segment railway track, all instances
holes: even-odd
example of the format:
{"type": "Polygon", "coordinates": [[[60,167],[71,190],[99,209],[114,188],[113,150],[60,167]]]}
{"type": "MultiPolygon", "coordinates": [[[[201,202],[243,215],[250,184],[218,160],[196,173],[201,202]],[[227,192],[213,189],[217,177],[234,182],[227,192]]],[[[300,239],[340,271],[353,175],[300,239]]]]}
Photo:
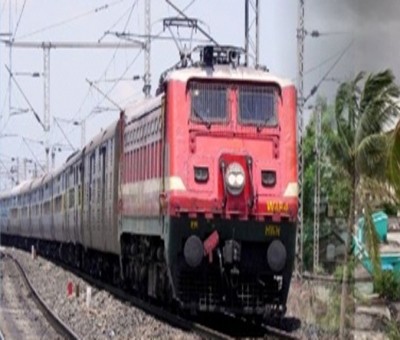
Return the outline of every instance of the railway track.
{"type": "MultiPolygon", "coordinates": [[[[75,334],[73,330],[66,325],[46,304],[37,293],[36,291],[30,282],[23,268],[17,260],[12,255],[0,252],[3,256],[13,261],[25,285],[28,290],[31,297],[36,305],[48,322],[61,337],[65,339],[79,339],[78,335],[75,334]]],[[[0,330],[0,339],[4,339],[3,335],[0,330]]]]}
{"type": "MultiPolygon", "coordinates": [[[[324,275],[305,274],[301,277],[305,280],[311,281],[322,282],[333,283],[340,284],[342,281],[342,279],[338,279],[332,276],[324,275]]],[[[373,282],[373,279],[370,277],[362,277],[360,278],[352,278],[350,282],[354,283],[373,282]]],[[[345,282],[349,282],[348,280],[345,282]]]]}
{"type": "MultiPolygon", "coordinates": [[[[297,336],[283,329],[270,325],[260,325],[242,318],[243,319],[234,318],[231,316],[221,316],[225,319],[220,319],[217,327],[204,320],[199,321],[193,318],[189,318],[185,316],[178,315],[173,312],[149,302],[143,300],[120,288],[92,277],[88,274],[66,264],[58,261],[53,261],[66,270],[73,273],[93,286],[99,289],[107,291],[120,300],[125,302],[129,302],[132,306],[136,307],[160,320],[183,330],[196,334],[202,338],[213,339],[233,339],[239,337],[235,330],[240,330],[244,333],[239,335],[247,336],[263,338],[267,336],[282,339],[300,339],[297,336]],[[234,329],[231,327],[223,327],[224,323],[226,325],[235,325],[234,329]]],[[[18,262],[18,267],[22,272],[24,277],[27,278],[23,269],[18,262]]],[[[79,338],[75,335],[66,335],[65,338],[79,338]]],[[[63,322],[56,317],[61,323],[63,322]]],[[[29,282],[29,286],[33,289],[29,282]]],[[[35,292],[34,295],[38,296],[35,292]]]]}
{"type": "MultiPolygon", "coordinates": [[[[237,338],[237,335],[228,332],[222,326],[217,329],[207,326],[207,322],[198,322],[192,319],[178,315],[163,308],[142,300],[119,288],[94,278],[87,274],[80,271],[75,268],[71,268],[62,263],[58,263],[64,268],[73,272],[83,279],[99,289],[102,289],[107,291],[119,299],[130,303],[134,306],[154,316],[158,319],[166,322],[173,326],[177,327],[183,330],[192,332],[203,338],[210,339],[219,339],[224,340],[237,338]]],[[[282,339],[299,339],[299,338],[283,330],[269,325],[257,325],[244,319],[240,320],[241,325],[237,325],[237,328],[251,327],[250,333],[255,334],[259,337],[263,337],[267,335],[272,335],[282,339]]],[[[225,319],[225,325],[228,322],[239,322],[239,320],[231,317],[229,319],[225,319]]]]}
{"type": "MultiPolygon", "coordinates": [[[[198,335],[202,338],[224,340],[237,338],[237,335],[227,331],[221,327],[217,329],[208,326],[206,322],[198,322],[192,319],[178,315],[165,309],[143,300],[115,286],[96,279],[89,275],[75,268],[67,266],[63,263],[58,262],[64,269],[71,271],[75,274],[99,289],[104,289],[119,299],[130,303],[134,306],[154,316],[158,319],[166,322],[185,331],[190,331],[198,335]]],[[[244,319],[234,319],[229,316],[225,316],[228,318],[221,322],[222,325],[227,322],[242,323],[235,328],[241,328],[248,327],[251,334],[262,338],[266,336],[275,336],[281,339],[301,339],[289,332],[270,325],[258,325],[244,319]]]]}

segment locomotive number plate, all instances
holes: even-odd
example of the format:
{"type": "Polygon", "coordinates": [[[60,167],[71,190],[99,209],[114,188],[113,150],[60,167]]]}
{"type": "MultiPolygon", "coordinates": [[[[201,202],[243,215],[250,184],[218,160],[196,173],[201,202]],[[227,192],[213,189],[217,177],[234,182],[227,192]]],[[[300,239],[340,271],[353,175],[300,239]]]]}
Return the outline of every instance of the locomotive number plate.
{"type": "Polygon", "coordinates": [[[274,225],[266,225],[265,228],[265,236],[272,237],[280,237],[280,226],[274,225]]]}
{"type": "Polygon", "coordinates": [[[269,201],[266,206],[267,210],[267,212],[272,213],[286,213],[289,211],[289,207],[288,203],[279,201],[269,201]]]}

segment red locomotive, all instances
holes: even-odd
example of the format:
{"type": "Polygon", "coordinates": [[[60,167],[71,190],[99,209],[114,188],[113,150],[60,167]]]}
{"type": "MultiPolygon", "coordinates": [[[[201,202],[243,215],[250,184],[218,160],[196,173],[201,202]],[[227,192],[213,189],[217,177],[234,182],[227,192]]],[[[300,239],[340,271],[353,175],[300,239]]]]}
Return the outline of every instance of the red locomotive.
{"type": "Polygon", "coordinates": [[[294,261],[297,211],[296,92],[291,82],[275,76],[264,69],[255,69],[240,65],[238,48],[208,46],[201,49],[199,62],[167,72],[163,77],[156,97],[126,108],[119,121],[98,136],[80,152],[70,158],[62,169],[0,197],[4,241],[22,243],[26,246],[36,244],[38,250],[74,263],[95,274],[157,299],[178,303],[181,308],[193,311],[225,311],[237,314],[262,315],[269,311],[284,315],[294,261]]]}

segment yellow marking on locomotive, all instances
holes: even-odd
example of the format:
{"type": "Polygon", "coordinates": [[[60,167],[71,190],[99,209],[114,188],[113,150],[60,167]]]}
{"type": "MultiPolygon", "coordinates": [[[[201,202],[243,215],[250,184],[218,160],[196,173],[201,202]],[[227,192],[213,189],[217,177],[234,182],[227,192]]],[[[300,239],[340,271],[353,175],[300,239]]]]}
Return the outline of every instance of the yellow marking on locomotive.
{"type": "Polygon", "coordinates": [[[267,212],[272,213],[288,213],[289,209],[289,207],[288,203],[284,202],[274,201],[268,201],[267,204],[266,209],[267,207],[267,212]]]}
{"type": "Polygon", "coordinates": [[[280,226],[274,225],[266,225],[265,228],[265,236],[274,237],[280,237],[280,226]]]}
{"type": "Polygon", "coordinates": [[[198,221],[196,220],[191,220],[190,223],[190,229],[194,230],[198,229],[198,221]]]}

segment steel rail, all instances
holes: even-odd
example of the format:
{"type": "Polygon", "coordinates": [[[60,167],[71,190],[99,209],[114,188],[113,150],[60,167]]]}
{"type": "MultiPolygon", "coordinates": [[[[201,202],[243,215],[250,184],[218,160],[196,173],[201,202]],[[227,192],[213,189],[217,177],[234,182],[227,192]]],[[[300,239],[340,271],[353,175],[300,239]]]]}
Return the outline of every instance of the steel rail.
{"type": "Polygon", "coordinates": [[[273,335],[277,336],[281,339],[295,340],[299,340],[301,339],[300,337],[295,335],[296,334],[291,334],[291,333],[269,325],[262,325],[266,332],[266,334],[265,336],[269,335],[273,335]]]}
{"type": "MultiPolygon", "coordinates": [[[[69,266],[64,263],[57,261],[58,264],[100,289],[103,289],[109,292],[121,300],[129,302],[134,306],[149,314],[153,315],[159,320],[164,321],[185,331],[191,331],[203,338],[221,340],[235,339],[237,336],[232,336],[206,326],[206,325],[190,320],[175,314],[163,308],[156,306],[137,297],[113,285],[104,282],[98,279],[94,278],[88,274],[77,269],[69,266]]],[[[294,335],[289,332],[273,326],[264,324],[260,326],[248,321],[244,323],[251,327],[260,327],[263,331],[265,336],[270,335],[275,335],[282,339],[300,339],[298,336],[294,335]]],[[[237,319],[233,319],[232,322],[238,321],[237,319]]]]}
{"type": "Polygon", "coordinates": [[[58,265],[62,266],[65,269],[72,272],[81,278],[99,289],[102,289],[107,291],[122,301],[128,302],[135,307],[153,316],[162,321],[164,321],[171,325],[186,331],[191,331],[203,338],[221,340],[235,339],[230,336],[217,331],[198,323],[193,322],[162,308],[154,305],[130,294],[119,288],[95,278],[84,272],[76,268],[69,266],[62,262],[56,261],[58,265]]]}
{"type": "MultiPolygon", "coordinates": [[[[328,282],[340,284],[342,283],[342,279],[341,278],[339,279],[332,276],[321,275],[309,274],[303,273],[302,278],[305,280],[321,282],[328,282]]],[[[373,281],[372,277],[362,277],[360,278],[351,278],[350,280],[346,280],[346,282],[352,282],[356,283],[363,282],[371,282],[373,281]]]]}
{"type": "MultiPolygon", "coordinates": [[[[79,269],[57,260],[52,259],[51,261],[66,270],[71,272],[98,289],[102,289],[107,291],[122,301],[128,302],[133,306],[155,317],[160,320],[185,331],[193,332],[203,338],[221,340],[235,339],[237,336],[230,335],[218,330],[209,327],[202,323],[197,322],[176,314],[166,309],[143,300],[120,288],[95,278],[79,269]]],[[[258,328],[262,334],[266,337],[273,335],[283,339],[300,339],[297,335],[283,329],[267,324],[257,324],[244,318],[240,319],[236,319],[232,316],[231,322],[239,321],[243,323],[243,327],[247,327],[258,328]]],[[[66,337],[68,338],[77,339],[76,334],[75,337],[66,337]]],[[[16,262],[19,267],[23,271],[22,267],[16,262]]],[[[10,255],[6,254],[7,255],[12,258],[10,255]]]]}
{"type": "Polygon", "coordinates": [[[9,254],[3,254],[14,262],[24,281],[25,285],[30,292],[33,299],[36,304],[41,311],[44,316],[49,323],[56,331],[61,336],[66,339],[79,339],[78,335],[54,313],[51,310],[47,305],[41,298],[32,285],[29,280],[24,270],[18,261],[13,256],[9,254]]]}

